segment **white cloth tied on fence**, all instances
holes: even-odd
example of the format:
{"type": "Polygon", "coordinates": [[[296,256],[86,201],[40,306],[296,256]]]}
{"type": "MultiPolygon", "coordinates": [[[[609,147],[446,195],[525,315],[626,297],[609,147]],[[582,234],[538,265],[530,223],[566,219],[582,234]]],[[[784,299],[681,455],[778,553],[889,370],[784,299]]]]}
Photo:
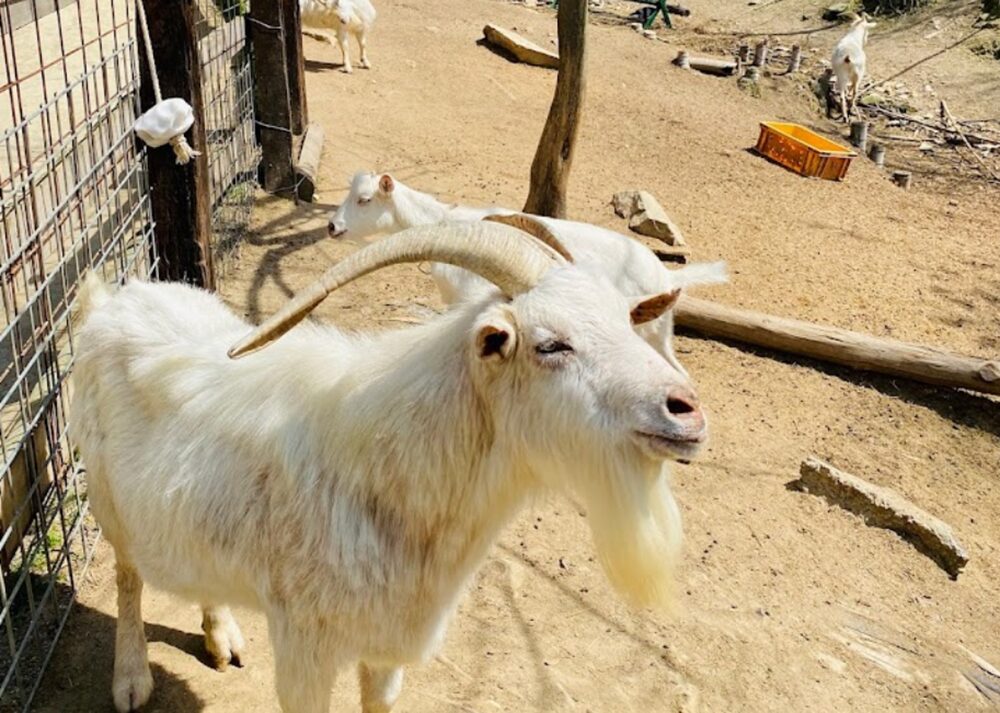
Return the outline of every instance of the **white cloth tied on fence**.
{"type": "Polygon", "coordinates": [[[136,120],[134,130],[142,141],[152,148],[160,147],[168,143],[173,147],[177,164],[187,164],[193,157],[201,155],[189,145],[184,135],[194,122],[194,110],[185,100],[178,98],[171,98],[160,101],[136,120]]]}

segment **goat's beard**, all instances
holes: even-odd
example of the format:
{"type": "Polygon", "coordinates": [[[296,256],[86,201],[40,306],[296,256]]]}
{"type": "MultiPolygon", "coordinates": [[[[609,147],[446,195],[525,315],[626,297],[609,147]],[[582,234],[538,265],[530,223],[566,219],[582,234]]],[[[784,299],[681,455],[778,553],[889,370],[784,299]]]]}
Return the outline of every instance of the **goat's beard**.
{"type": "Polygon", "coordinates": [[[653,478],[645,478],[628,469],[607,473],[590,481],[581,494],[585,501],[596,550],[603,568],[611,584],[622,597],[634,605],[670,608],[675,600],[675,570],[681,554],[682,530],[680,513],[669,487],[667,468],[663,467],[653,478]]]}

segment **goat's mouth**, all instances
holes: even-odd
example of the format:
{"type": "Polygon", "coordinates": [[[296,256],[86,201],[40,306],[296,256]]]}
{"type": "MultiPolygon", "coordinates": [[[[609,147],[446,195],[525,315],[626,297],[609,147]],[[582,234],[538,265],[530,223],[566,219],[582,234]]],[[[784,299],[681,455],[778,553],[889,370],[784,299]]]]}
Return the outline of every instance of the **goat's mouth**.
{"type": "Polygon", "coordinates": [[[634,432],[634,437],[645,452],[655,459],[688,460],[692,459],[697,455],[707,438],[707,430],[703,430],[695,434],[676,435],[658,434],[639,431],[634,432]]]}

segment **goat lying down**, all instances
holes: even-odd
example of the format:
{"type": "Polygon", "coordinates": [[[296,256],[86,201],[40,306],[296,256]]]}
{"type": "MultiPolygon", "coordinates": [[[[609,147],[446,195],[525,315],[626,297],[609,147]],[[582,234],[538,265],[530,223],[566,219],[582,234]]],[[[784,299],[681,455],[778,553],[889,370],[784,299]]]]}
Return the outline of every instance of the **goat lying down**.
{"type": "Polygon", "coordinates": [[[575,494],[586,506],[597,552],[610,581],[626,599],[645,606],[668,602],[681,540],[680,516],[669,487],[665,460],[693,457],[707,437],[706,421],[690,381],[634,333],[632,322],[656,318],[679,294],[625,297],[604,279],[585,273],[552,249],[508,225],[478,222],[409,229],[348,256],[256,330],[234,314],[213,294],[177,284],[132,282],[112,293],[91,274],[84,283],[71,429],[87,469],[91,507],[117,557],[118,613],[112,696],[119,712],[136,710],[152,691],[140,606],[143,581],[202,605],[206,646],[220,666],[243,657],[245,644],[228,606],[250,606],[265,612],[275,659],[277,695],[284,713],[326,712],[335,672],[358,662],[363,711],[389,711],[401,689],[403,664],[425,660],[438,648],[462,591],[497,537],[528,497],[546,488],[575,494]],[[379,334],[349,335],[332,328],[298,323],[333,290],[382,266],[435,260],[468,269],[492,283],[494,289],[420,326],[379,334]]]}
{"type": "MultiPolygon", "coordinates": [[[[691,286],[726,282],[725,263],[699,263],[673,270],[666,269],[652,251],[637,241],[619,233],[586,223],[525,215],[505,208],[450,205],[405,185],[388,174],[361,172],[353,177],[349,193],[329,219],[328,229],[331,236],[359,240],[380,232],[391,233],[418,225],[428,225],[451,220],[504,220],[543,239],[560,243],[572,254],[575,264],[589,274],[606,278],[624,295],[665,293],[691,286]]],[[[474,299],[490,286],[481,277],[453,265],[436,263],[431,265],[431,275],[445,303],[451,305],[466,299],[474,299]]],[[[638,327],[639,334],[678,369],[682,368],[674,353],[672,345],[673,319],[672,310],[667,310],[661,316],[638,327]]]]}

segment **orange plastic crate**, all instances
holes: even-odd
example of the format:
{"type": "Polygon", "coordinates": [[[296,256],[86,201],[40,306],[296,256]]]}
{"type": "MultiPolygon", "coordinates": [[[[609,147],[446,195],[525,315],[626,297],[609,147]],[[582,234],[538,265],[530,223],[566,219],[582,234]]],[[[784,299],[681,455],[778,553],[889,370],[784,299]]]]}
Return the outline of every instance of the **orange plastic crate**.
{"type": "Polygon", "coordinates": [[[760,154],[801,175],[808,177],[817,177],[830,180],[842,180],[845,176],[851,161],[857,154],[848,148],[826,138],[799,124],[776,122],[762,122],[756,149],[760,154]]]}

